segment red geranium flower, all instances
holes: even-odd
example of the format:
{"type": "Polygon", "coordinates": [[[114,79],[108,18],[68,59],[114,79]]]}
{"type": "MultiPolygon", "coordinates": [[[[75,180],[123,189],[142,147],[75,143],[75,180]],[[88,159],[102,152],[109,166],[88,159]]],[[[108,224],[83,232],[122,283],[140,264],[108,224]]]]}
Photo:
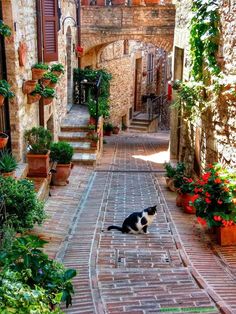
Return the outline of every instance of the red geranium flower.
{"type": "Polygon", "coordinates": [[[223,183],[222,182],[220,178],[219,178],[217,178],[213,181],[217,184],[223,183]]]}
{"type": "Polygon", "coordinates": [[[218,200],[217,203],[221,205],[223,203],[222,200],[218,200]]]}
{"type": "Polygon", "coordinates": [[[204,226],[204,224],[205,226],[207,222],[206,221],[206,220],[200,217],[198,217],[197,220],[200,224],[204,226]]]}
{"type": "Polygon", "coordinates": [[[210,204],[211,202],[212,201],[208,198],[205,198],[206,203],[210,204]]]}
{"type": "Polygon", "coordinates": [[[205,181],[207,181],[211,175],[211,174],[212,173],[209,172],[205,173],[203,176],[202,174],[202,179],[205,181]]]}

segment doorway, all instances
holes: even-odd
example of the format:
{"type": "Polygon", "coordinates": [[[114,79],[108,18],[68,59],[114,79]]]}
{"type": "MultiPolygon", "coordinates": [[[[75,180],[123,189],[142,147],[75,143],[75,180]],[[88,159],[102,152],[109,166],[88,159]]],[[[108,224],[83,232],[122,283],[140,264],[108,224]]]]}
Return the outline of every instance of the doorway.
{"type": "Polygon", "coordinates": [[[69,112],[73,104],[73,92],[72,67],[72,37],[70,25],[67,29],[66,36],[66,45],[67,63],[67,111],[69,112]]]}
{"type": "Polygon", "coordinates": [[[137,58],[135,62],[135,73],[134,90],[134,112],[140,111],[141,109],[141,78],[142,62],[142,58],[137,58]]]}

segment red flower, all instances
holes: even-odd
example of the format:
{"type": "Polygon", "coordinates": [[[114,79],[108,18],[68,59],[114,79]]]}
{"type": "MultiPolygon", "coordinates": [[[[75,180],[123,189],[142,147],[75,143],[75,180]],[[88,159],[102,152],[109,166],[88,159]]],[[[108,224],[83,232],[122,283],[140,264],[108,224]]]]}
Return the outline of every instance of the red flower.
{"type": "Polygon", "coordinates": [[[202,174],[202,179],[205,181],[207,181],[211,175],[211,174],[212,173],[209,172],[205,173],[203,176],[202,174]]]}
{"type": "Polygon", "coordinates": [[[222,182],[220,178],[219,178],[217,178],[213,181],[217,184],[223,183],[222,182]]]}
{"type": "Polygon", "coordinates": [[[211,195],[211,193],[210,195],[207,191],[205,194],[205,195],[208,199],[211,195]]]}
{"type": "Polygon", "coordinates": [[[217,203],[221,205],[223,203],[222,200],[218,200],[217,203]]]}
{"type": "Polygon", "coordinates": [[[206,203],[210,204],[211,202],[212,201],[208,198],[205,198],[206,203]]]}
{"type": "Polygon", "coordinates": [[[198,217],[197,220],[200,224],[204,226],[205,224],[206,226],[206,220],[200,217],[198,217]]]}

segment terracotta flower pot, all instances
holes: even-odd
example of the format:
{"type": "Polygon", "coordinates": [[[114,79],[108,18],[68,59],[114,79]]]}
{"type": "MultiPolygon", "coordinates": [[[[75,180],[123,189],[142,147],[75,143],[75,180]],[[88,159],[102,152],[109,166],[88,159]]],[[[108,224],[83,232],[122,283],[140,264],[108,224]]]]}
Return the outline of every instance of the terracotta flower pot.
{"type": "Polygon", "coordinates": [[[15,169],[14,171],[2,173],[0,174],[4,177],[11,177],[15,178],[15,169]]]}
{"type": "Polygon", "coordinates": [[[51,80],[46,78],[42,78],[41,81],[42,81],[42,85],[45,87],[49,85],[51,81],[51,80]]]}
{"type": "Polygon", "coordinates": [[[40,94],[30,95],[29,93],[27,96],[27,103],[30,104],[34,103],[40,100],[41,96],[40,94]]]}
{"type": "Polygon", "coordinates": [[[68,184],[69,183],[68,179],[70,175],[72,167],[72,166],[71,162],[70,164],[57,164],[56,168],[56,172],[52,174],[52,184],[56,186],[64,186],[68,184]]]}
{"type": "Polygon", "coordinates": [[[98,147],[97,146],[98,141],[91,141],[90,146],[94,148],[98,147]]]}
{"type": "Polygon", "coordinates": [[[30,153],[27,154],[28,170],[28,172],[27,176],[30,177],[47,177],[49,173],[49,156],[50,152],[48,150],[48,153],[43,155],[34,154],[30,153]]]}
{"type": "Polygon", "coordinates": [[[236,245],[236,225],[231,225],[233,226],[223,227],[216,227],[217,241],[221,246],[234,245],[236,245]]]}
{"type": "Polygon", "coordinates": [[[4,148],[7,144],[9,137],[6,133],[0,133],[0,149],[4,148]]]}
{"type": "Polygon", "coordinates": [[[28,80],[24,82],[23,85],[23,92],[24,94],[28,94],[32,93],[35,89],[37,82],[36,80],[28,80]]]}
{"type": "Polygon", "coordinates": [[[33,80],[37,80],[41,79],[46,72],[48,71],[44,69],[32,68],[32,78],[33,80]]]}
{"type": "Polygon", "coordinates": [[[112,132],[111,130],[108,131],[107,129],[105,132],[104,130],[104,135],[107,136],[111,136],[112,132]]]}
{"type": "Polygon", "coordinates": [[[165,180],[166,178],[166,184],[169,190],[173,192],[177,191],[176,190],[174,185],[173,178],[166,177],[165,180]]]}
{"type": "Polygon", "coordinates": [[[177,193],[176,198],[176,206],[181,207],[182,205],[182,194],[177,193]]]}
{"type": "Polygon", "coordinates": [[[196,212],[196,211],[195,207],[190,204],[191,201],[193,203],[198,196],[196,195],[186,194],[182,194],[182,206],[184,210],[184,212],[191,214],[195,214],[196,212]]]}
{"type": "Polygon", "coordinates": [[[48,98],[42,97],[43,103],[43,105],[48,105],[52,103],[53,99],[53,97],[46,97],[48,98]]]}
{"type": "Polygon", "coordinates": [[[59,71],[52,71],[52,73],[58,77],[63,73],[59,71]]]}
{"type": "Polygon", "coordinates": [[[0,105],[1,107],[4,103],[4,99],[5,100],[4,96],[0,94],[0,105]]]}
{"type": "Polygon", "coordinates": [[[55,88],[57,84],[58,83],[54,83],[50,82],[48,85],[48,87],[53,88],[55,88]]]}
{"type": "Polygon", "coordinates": [[[118,134],[120,129],[119,127],[114,127],[113,130],[113,134],[118,134]]]}

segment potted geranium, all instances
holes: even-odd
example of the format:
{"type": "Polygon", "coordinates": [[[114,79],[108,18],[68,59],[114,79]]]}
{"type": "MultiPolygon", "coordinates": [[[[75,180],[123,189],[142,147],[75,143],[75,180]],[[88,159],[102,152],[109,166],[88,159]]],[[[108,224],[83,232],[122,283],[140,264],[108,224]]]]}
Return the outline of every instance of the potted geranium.
{"type": "Polygon", "coordinates": [[[196,212],[196,210],[194,206],[193,207],[193,203],[197,197],[194,193],[195,183],[193,179],[189,177],[183,176],[182,179],[182,181],[177,189],[177,193],[180,195],[181,199],[181,205],[186,213],[193,214],[197,213],[196,212]]]}
{"type": "Polygon", "coordinates": [[[34,127],[29,130],[25,131],[24,137],[27,143],[28,149],[27,157],[28,165],[28,175],[26,176],[33,177],[47,177],[49,173],[49,156],[50,152],[49,149],[52,139],[52,135],[50,131],[40,126],[41,127],[34,127]]]}
{"type": "Polygon", "coordinates": [[[46,72],[48,71],[49,67],[47,64],[41,63],[36,63],[36,64],[32,66],[32,79],[35,80],[41,79],[46,72]]]}
{"type": "Polygon", "coordinates": [[[56,172],[52,174],[52,184],[61,186],[69,183],[68,179],[70,175],[72,167],[72,163],[71,162],[73,155],[73,148],[70,144],[66,142],[60,141],[61,142],[56,142],[51,144],[50,147],[50,158],[52,161],[57,163],[56,168],[56,172]]]}
{"type": "Polygon", "coordinates": [[[43,104],[46,105],[50,104],[53,100],[53,99],[56,95],[55,89],[49,87],[45,87],[45,88],[41,90],[40,94],[41,94],[43,100],[43,104]]]}
{"type": "Polygon", "coordinates": [[[103,126],[104,134],[104,135],[109,136],[111,135],[113,130],[113,126],[112,123],[108,122],[105,122],[103,126]]]}
{"type": "Polygon", "coordinates": [[[33,91],[28,94],[27,95],[27,103],[30,104],[34,103],[40,100],[41,96],[42,89],[41,85],[37,83],[33,91]]]}
{"type": "Polygon", "coordinates": [[[165,162],[164,167],[166,171],[166,175],[165,178],[167,187],[172,191],[175,191],[174,182],[174,177],[176,173],[176,167],[171,165],[171,163],[166,163],[165,162]]]}
{"type": "Polygon", "coordinates": [[[59,77],[62,73],[63,75],[65,71],[64,69],[64,66],[60,63],[56,63],[58,64],[52,64],[50,69],[52,73],[59,77]]]}
{"type": "Polygon", "coordinates": [[[57,76],[51,72],[46,72],[43,77],[42,79],[44,87],[45,86],[47,86],[51,88],[55,88],[57,83],[58,83],[58,79],[59,80],[58,76],[57,76]]]}
{"type": "Polygon", "coordinates": [[[196,209],[196,215],[200,223],[209,227],[216,227],[218,240],[221,245],[236,244],[236,174],[233,170],[227,169],[218,164],[212,164],[214,165],[209,165],[205,172],[196,183],[194,191],[196,198],[194,202],[194,206],[196,209]]]}

